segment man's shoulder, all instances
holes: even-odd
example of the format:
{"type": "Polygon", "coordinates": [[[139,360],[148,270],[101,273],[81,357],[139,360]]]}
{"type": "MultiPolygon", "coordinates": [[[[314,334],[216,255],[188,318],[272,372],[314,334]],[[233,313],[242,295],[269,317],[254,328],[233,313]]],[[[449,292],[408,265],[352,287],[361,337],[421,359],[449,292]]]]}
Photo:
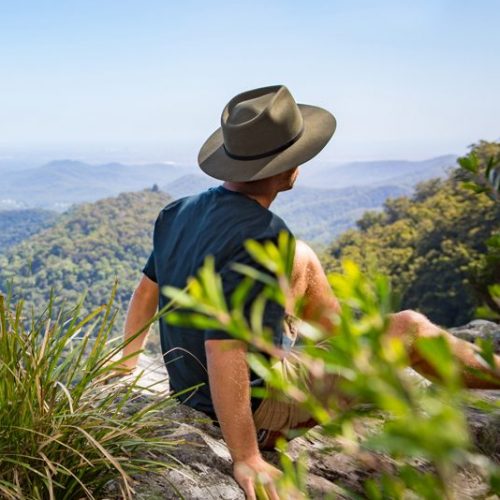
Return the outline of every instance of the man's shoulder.
{"type": "Polygon", "coordinates": [[[175,217],[179,221],[186,217],[192,223],[209,223],[214,229],[219,229],[223,226],[227,232],[231,233],[233,238],[238,239],[238,235],[242,240],[251,239],[261,240],[270,239],[275,239],[281,231],[292,232],[284,220],[274,212],[261,206],[256,202],[241,195],[227,196],[226,192],[219,187],[209,189],[200,193],[176,199],[165,206],[161,211],[158,218],[158,223],[171,221],[175,217]]]}
{"type": "Polygon", "coordinates": [[[174,215],[183,208],[187,207],[191,204],[196,203],[201,197],[205,195],[206,192],[196,194],[182,197],[174,200],[168,203],[160,212],[160,216],[169,215],[174,215]]]}
{"type": "Polygon", "coordinates": [[[174,211],[180,207],[185,201],[186,197],[182,197],[184,198],[179,198],[172,201],[165,205],[161,211],[161,213],[172,211],[174,211]]]}
{"type": "Polygon", "coordinates": [[[242,242],[250,239],[258,241],[276,241],[281,232],[286,232],[293,236],[294,236],[292,232],[284,220],[279,216],[268,209],[265,214],[261,217],[252,221],[242,229],[242,242]]]}
{"type": "Polygon", "coordinates": [[[271,224],[275,230],[285,230],[291,233],[291,231],[286,222],[278,215],[274,212],[270,211],[272,215],[271,220],[271,224]]]}

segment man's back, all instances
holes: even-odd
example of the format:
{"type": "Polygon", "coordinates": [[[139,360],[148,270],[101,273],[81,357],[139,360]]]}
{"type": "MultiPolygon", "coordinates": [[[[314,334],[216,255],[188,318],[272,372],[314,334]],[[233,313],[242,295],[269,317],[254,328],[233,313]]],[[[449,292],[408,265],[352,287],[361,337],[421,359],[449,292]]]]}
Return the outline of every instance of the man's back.
{"type": "MultiPolygon", "coordinates": [[[[161,211],[155,225],[154,238],[154,249],[144,269],[144,274],[157,283],[160,289],[164,286],[184,287],[189,277],[195,275],[207,256],[213,255],[217,272],[221,274],[226,300],[241,280],[241,276],[230,268],[234,262],[257,266],[244,249],[244,242],[249,239],[276,241],[279,232],[283,230],[289,231],[285,223],[277,216],[249,197],[220,186],[197,195],[175,201],[161,211]]],[[[194,392],[187,393],[181,397],[188,404],[211,415],[215,414],[209,391],[204,340],[230,338],[226,333],[219,331],[203,331],[190,328],[168,325],[162,320],[160,324],[161,346],[170,379],[171,388],[177,393],[201,383],[206,384],[194,392]]],[[[279,305],[270,303],[266,308],[264,323],[273,329],[275,343],[281,346],[283,310],[279,305]]],[[[160,309],[169,301],[160,294],[160,309]]],[[[248,302],[258,293],[258,287],[254,287],[248,302]]],[[[258,382],[253,374],[252,380],[258,382]]]]}
{"type": "MultiPolygon", "coordinates": [[[[336,128],[336,120],[330,112],[317,106],[297,103],[285,85],[275,85],[243,92],[232,98],[223,109],[220,127],[209,136],[200,149],[197,162],[205,174],[225,182],[223,186],[194,197],[175,202],[161,212],[155,228],[154,250],[131,300],[124,331],[125,341],[131,339],[124,348],[122,365],[127,371],[137,364],[137,355],[148,333],[143,327],[166,301],[158,292],[165,285],[184,287],[189,276],[194,275],[208,254],[213,254],[216,268],[221,276],[227,301],[242,278],[230,269],[233,262],[254,264],[244,250],[245,239],[276,240],[281,230],[287,230],[286,225],[267,209],[279,193],[293,188],[298,172],[298,167],[316,156],[329,141],[336,128]],[[138,330],[142,335],[133,337],[138,330]]],[[[206,383],[185,402],[210,414],[216,414],[233,460],[235,478],[248,497],[255,498],[255,478],[275,478],[280,474],[276,468],[264,461],[259,451],[258,430],[261,445],[267,443],[267,435],[284,433],[302,424],[297,405],[278,404],[277,412],[269,404],[270,398],[264,399],[257,407],[251,397],[247,358],[248,344],[240,340],[228,339],[224,332],[194,330],[166,325],[161,322],[161,339],[172,389],[179,391],[200,383],[206,383]]],[[[262,323],[273,331],[275,343],[281,346],[284,309],[274,303],[267,304],[262,323]]],[[[308,272],[319,265],[320,273],[312,275],[315,290],[319,285],[327,289],[327,303],[334,303],[330,287],[316,256],[312,261],[297,260],[297,270],[308,272]]],[[[273,484],[270,480],[264,490],[272,498],[278,498],[273,484]]],[[[256,284],[247,302],[247,307],[260,288],[256,284]]],[[[295,289],[293,295],[299,297],[304,295],[305,290],[295,289]]]]}

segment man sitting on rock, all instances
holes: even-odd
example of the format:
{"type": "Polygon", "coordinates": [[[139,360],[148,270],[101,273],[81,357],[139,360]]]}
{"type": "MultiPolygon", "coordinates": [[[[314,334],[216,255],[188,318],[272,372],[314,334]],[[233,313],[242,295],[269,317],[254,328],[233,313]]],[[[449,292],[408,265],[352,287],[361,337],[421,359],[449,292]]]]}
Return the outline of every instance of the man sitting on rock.
{"type": "MultiPolygon", "coordinates": [[[[249,91],[235,96],[223,110],[220,128],[213,133],[201,148],[199,162],[201,169],[209,175],[224,181],[222,185],[197,195],[174,201],[162,210],[155,224],[154,248],[130,303],[125,329],[126,339],[142,328],[168,300],[159,292],[164,285],[184,288],[189,277],[194,276],[208,255],[213,255],[217,272],[221,275],[226,299],[230,298],[242,277],[230,268],[236,262],[256,266],[243,246],[246,240],[276,241],[280,231],[289,231],[283,220],[268,209],[279,192],[292,189],[299,172],[298,167],[319,153],[334,134],[336,122],[332,114],[322,108],[296,103],[286,86],[274,86],[249,91]]],[[[218,421],[234,462],[234,476],[249,498],[255,498],[254,487],[255,476],[264,474],[274,478],[280,472],[262,458],[259,449],[272,448],[276,437],[293,429],[312,427],[316,422],[297,403],[251,398],[251,387],[261,381],[249,370],[246,359],[248,345],[218,330],[200,331],[192,328],[173,326],[160,321],[162,351],[168,372],[171,389],[177,393],[184,392],[179,398],[186,404],[209,415],[218,421]]],[[[297,241],[291,283],[291,299],[304,298],[304,319],[318,321],[328,328],[333,328],[332,316],[340,310],[317,256],[304,242],[297,241]]],[[[445,335],[461,366],[489,373],[477,356],[473,345],[444,332],[419,313],[407,310],[391,315],[387,336],[414,337],[445,335]]],[[[263,323],[272,330],[274,343],[281,348],[284,342],[284,309],[270,302],[265,309],[263,323]]],[[[478,388],[500,388],[500,383],[487,382],[464,369],[463,377],[466,386],[478,388]]],[[[432,374],[432,370],[407,341],[412,366],[424,374],[432,374]]],[[[147,334],[146,330],[124,349],[124,357],[140,350],[147,334]]],[[[322,390],[335,391],[335,377],[320,384],[322,390]]],[[[122,362],[125,369],[132,370],[138,364],[136,356],[122,362]]],[[[281,361],[285,370],[293,369],[294,357],[288,356],[281,361]]],[[[271,484],[268,491],[271,498],[278,498],[271,484]]]]}

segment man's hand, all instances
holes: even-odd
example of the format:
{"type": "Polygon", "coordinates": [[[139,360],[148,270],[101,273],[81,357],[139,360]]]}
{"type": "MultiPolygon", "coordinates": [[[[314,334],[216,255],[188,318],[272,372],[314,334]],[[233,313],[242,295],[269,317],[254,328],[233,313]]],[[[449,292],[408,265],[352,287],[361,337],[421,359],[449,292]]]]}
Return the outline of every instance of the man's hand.
{"type": "Polygon", "coordinates": [[[279,500],[279,498],[274,481],[282,475],[281,471],[265,461],[259,454],[248,458],[244,460],[234,462],[233,473],[236,480],[245,493],[247,499],[252,500],[259,498],[268,498],[271,500],[279,500]],[[259,491],[259,497],[256,496],[259,491]]]}
{"type": "Polygon", "coordinates": [[[275,486],[272,482],[280,475],[280,471],[266,461],[261,457],[257,442],[256,431],[251,410],[249,370],[246,358],[247,346],[244,342],[237,340],[214,340],[205,341],[210,389],[214,406],[224,439],[232,456],[234,467],[234,477],[249,499],[256,499],[256,488],[263,488],[270,499],[278,499],[275,486]]]}

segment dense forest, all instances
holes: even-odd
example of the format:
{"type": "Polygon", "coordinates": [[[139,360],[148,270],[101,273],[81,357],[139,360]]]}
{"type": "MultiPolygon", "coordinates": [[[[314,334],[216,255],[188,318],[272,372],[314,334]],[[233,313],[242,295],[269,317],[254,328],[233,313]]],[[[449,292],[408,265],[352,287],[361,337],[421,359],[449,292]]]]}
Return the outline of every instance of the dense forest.
{"type": "Polygon", "coordinates": [[[17,244],[49,226],[54,222],[58,215],[56,212],[42,209],[19,209],[15,210],[8,210],[0,211],[0,254],[8,248],[17,244]]]}
{"type": "MultiPolygon", "coordinates": [[[[442,326],[452,326],[465,323],[473,318],[475,309],[488,284],[500,281],[499,270],[488,266],[485,241],[500,228],[500,209],[484,194],[476,195],[462,187],[460,176],[455,169],[445,180],[436,179],[420,183],[412,196],[401,196],[387,200],[382,211],[368,211],[357,221],[357,228],[345,231],[321,256],[327,270],[338,270],[343,258],[348,257],[360,264],[364,270],[374,269],[389,275],[394,289],[400,297],[400,308],[418,309],[442,326]]],[[[116,303],[120,311],[118,316],[120,325],[128,301],[151,249],[153,223],[159,210],[170,201],[171,197],[155,188],[76,206],[54,220],[54,213],[31,210],[0,212],[3,250],[0,254],[0,291],[6,292],[12,283],[14,298],[23,298],[38,311],[44,308],[52,290],[56,302],[73,306],[82,294],[86,294],[84,312],[106,302],[116,279],[118,283],[116,303]],[[25,231],[38,232],[33,235],[19,233],[18,217],[30,219],[30,224],[24,224],[25,231]],[[16,239],[27,238],[15,245],[16,239]]],[[[343,211],[356,210],[341,195],[343,190],[325,190],[321,199],[303,188],[286,195],[297,195],[295,200],[289,200],[286,220],[293,219],[295,212],[301,212],[306,225],[316,227],[308,217],[308,207],[315,202],[340,217],[343,211]]],[[[387,195],[384,187],[370,189],[362,187],[345,190],[348,195],[355,189],[369,198],[360,205],[380,205],[387,195]]],[[[483,161],[500,152],[500,144],[481,142],[474,150],[483,161]]],[[[322,215],[323,224],[332,223],[325,211],[322,215]]]]}
{"type": "MultiPolygon", "coordinates": [[[[400,297],[400,308],[418,309],[436,323],[445,326],[453,326],[465,323],[474,317],[474,311],[484,296],[487,286],[500,281],[500,269],[491,266],[486,256],[486,241],[494,234],[500,232],[500,207],[484,194],[476,194],[464,188],[462,172],[457,170],[444,180],[432,180],[419,184],[411,197],[401,197],[387,200],[381,212],[366,212],[357,223],[357,229],[348,230],[335,242],[322,259],[329,270],[339,269],[342,258],[349,258],[360,264],[364,270],[374,270],[389,275],[393,288],[400,297]]],[[[500,154],[500,144],[482,142],[471,149],[481,161],[500,154]]]]}
{"type": "MultiPolygon", "coordinates": [[[[135,473],[149,466],[135,451],[147,448],[159,459],[151,462],[157,471],[165,449],[162,466],[171,470],[172,434],[161,435],[171,413],[159,413],[162,404],[166,410],[171,400],[163,394],[145,405],[141,395],[140,419],[123,404],[138,399],[131,384],[117,397],[121,381],[103,385],[103,379],[112,375],[112,366],[105,366],[120,334],[126,307],[152,247],[153,223],[158,213],[172,198],[155,187],[77,206],[52,221],[34,220],[31,229],[39,231],[0,253],[0,358],[0,398],[11,405],[0,405],[4,433],[0,432],[0,448],[7,451],[0,460],[0,493],[18,499],[22,487],[28,494],[49,491],[43,498],[82,497],[80,485],[96,493],[118,474],[114,467],[135,473]],[[115,321],[103,311],[94,318],[92,310],[108,301],[116,282],[115,321]],[[86,401],[95,401],[96,387],[103,395],[94,409],[86,401]],[[21,298],[27,300],[25,310],[10,307],[21,298]],[[71,310],[84,295],[82,310],[71,310]],[[77,467],[76,481],[66,472],[77,467]],[[56,309],[47,308],[52,295],[56,309]],[[61,304],[68,314],[56,314],[61,304]],[[5,301],[1,292],[14,295],[5,301]],[[38,222],[52,224],[43,230],[38,222]],[[67,432],[64,427],[86,432],[67,432]],[[43,462],[38,455],[44,447],[43,462]]],[[[359,432],[361,421],[358,411],[339,412],[337,403],[329,402],[333,419],[324,421],[324,438],[338,438],[321,444],[330,458],[332,449],[353,455],[350,460],[369,465],[352,451],[354,442],[365,458],[370,450],[391,458],[391,466],[381,479],[369,476],[362,486],[370,498],[406,498],[408,491],[422,498],[451,498],[457,476],[469,459],[488,483],[481,491],[498,492],[500,473],[490,449],[489,426],[485,432],[488,448],[473,449],[463,406],[473,400],[458,390],[457,368],[442,338],[419,339],[425,361],[445,377],[428,392],[407,380],[405,356],[382,343],[382,326],[391,296],[388,278],[380,279],[376,288],[353,263],[344,274],[330,277],[342,307],[339,331],[319,345],[305,345],[306,361],[318,372],[351,374],[345,381],[346,394],[359,395],[378,420],[387,414],[386,423],[359,432]]],[[[322,256],[326,270],[339,270],[344,257],[352,259],[365,270],[385,273],[401,298],[401,307],[420,310],[436,323],[446,326],[467,323],[488,295],[488,285],[500,282],[500,241],[495,255],[491,255],[493,234],[500,240],[500,205],[496,200],[500,179],[489,167],[477,169],[477,162],[486,165],[491,154],[500,161],[500,145],[481,143],[463,165],[446,178],[422,182],[412,195],[386,199],[383,210],[366,212],[353,228],[341,235],[322,256]]],[[[221,329],[228,325],[240,325],[237,334],[245,333],[240,311],[234,309],[229,324],[211,287],[216,278],[204,272],[205,285],[196,287],[194,304],[204,316],[210,310],[221,329]]],[[[329,415],[316,398],[302,399],[310,387],[276,377],[274,361],[256,358],[266,381],[277,390],[300,395],[300,402],[322,415],[329,415]]],[[[306,489],[306,465],[292,468],[282,459],[284,477],[282,498],[299,498],[294,492],[306,489]]],[[[279,250],[267,253],[262,246],[259,251],[269,269],[281,268],[279,250]]],[[[157,326],[145,345],[146,352],[161,353],[157,326]]],[[[326,189],[324,198],[317,201],[330,209],[342,203],[342,198],[329,199],[326,189]]],[[[297,212],[301,212],[304,190],[295,198],[297,212]]],[[[483,343],[484,360],[493,359],[491,350],[483,343]]],[[[482,409],[495,408],[484,400],[476,402],[482,409]]],[[[279,294],[270,284],[267,296],[279,294]]],[[[248,328],[248,339],[259,336],[248,328]]],[[[7,224],[11,242],[14,226],[7,224]]],[[[344,210],[352,208],[344,199],[344,210]]]]}
{"type": "Polygon", "coordinates": [[[168,195],[159,191],[144,190],[77,206],[61,216],[53,226],[35,235],[0,255],[0,291],[7,291],[11,283],[14,296],[25,299],[29,305],[40,311],[46,306],[52,289],[56,305],[64,303],[73,307],[79,298],[85,293],[84,313],[108,301],[115,281],[118,280],[116,303],[120,310],[124,311],[151,250],[153,225],[158,213],[171,200],[168,195]]]}

